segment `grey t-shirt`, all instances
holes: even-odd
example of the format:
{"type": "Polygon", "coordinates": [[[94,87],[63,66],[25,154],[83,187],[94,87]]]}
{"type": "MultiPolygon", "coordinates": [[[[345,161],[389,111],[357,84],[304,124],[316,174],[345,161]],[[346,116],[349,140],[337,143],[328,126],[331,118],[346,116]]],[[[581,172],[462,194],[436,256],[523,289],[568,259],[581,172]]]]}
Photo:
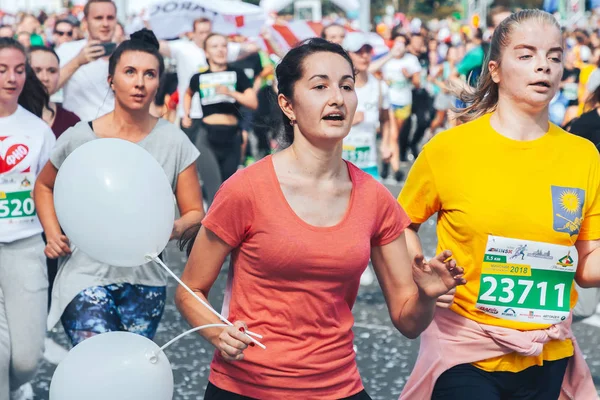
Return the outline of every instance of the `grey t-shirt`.
{"type": "MultiPolygon", "coordinates": [[[[163,270],[153,262],[131,268],[113,266],[96,261],[81,251],[71,243],[72,255],[59,259],[59,269],[55,282],[52,295],[52,303],[48,318],[48,329],[54,328],[68,304],[82,291],[90,287],[124,283],[152,286],[165,286],[167,282],[167,277],[163,270]]],[[[197,160],[200,153],[183,132],[174,125],[160,118],[154,128],[144,139],[137,143],[151,154],[159,163],[163,167],[174,192],[179,174],[197,160]]],[[[57,141],[56,145],[50,158],[51,163],[58,169],[69,155],[80,146],[90,141],[98,139],[88,122],[82,121],[62,134],[57,141]]]]}

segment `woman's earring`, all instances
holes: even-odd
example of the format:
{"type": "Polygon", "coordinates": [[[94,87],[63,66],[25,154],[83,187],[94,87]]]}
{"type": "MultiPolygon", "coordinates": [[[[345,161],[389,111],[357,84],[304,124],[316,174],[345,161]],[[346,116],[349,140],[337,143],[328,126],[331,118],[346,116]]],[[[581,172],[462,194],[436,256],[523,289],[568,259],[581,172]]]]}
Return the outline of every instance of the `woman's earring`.
{"type": "Polygon", "coordinates": [[[294,126],[296,124],[296,120],[292,119],[293,120],[289,120],[291,121],[289,122],[291,126],[294,126]]]}

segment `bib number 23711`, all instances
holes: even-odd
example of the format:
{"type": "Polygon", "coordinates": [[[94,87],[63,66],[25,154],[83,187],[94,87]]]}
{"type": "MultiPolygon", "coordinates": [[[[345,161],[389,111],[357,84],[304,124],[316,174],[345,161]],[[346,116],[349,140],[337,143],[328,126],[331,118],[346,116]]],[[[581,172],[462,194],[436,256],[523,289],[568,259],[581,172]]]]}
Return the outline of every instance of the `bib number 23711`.
{"type": "Polygon", "coordinates": [[[489,236],[482,265],[479,294],[476,307],[480,311],[499,318],[515,321],[548,324],[560,323],[568,317],[570,310],[570,295],[578,260],[578,255],[575,247],[564,246],[545,243],[489,236]]]}

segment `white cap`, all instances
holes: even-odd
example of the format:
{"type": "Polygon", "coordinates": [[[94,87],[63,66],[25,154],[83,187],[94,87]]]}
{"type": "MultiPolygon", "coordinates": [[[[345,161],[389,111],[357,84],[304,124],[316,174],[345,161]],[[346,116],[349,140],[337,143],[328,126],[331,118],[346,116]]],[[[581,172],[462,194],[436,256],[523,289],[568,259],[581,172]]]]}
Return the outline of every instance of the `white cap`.
{"type": "Polygon", "coordinates": [[[353,52],[358,52],[362,47],[367,46],[374,47],[370,41],[368,36],[364,33],[360,32],[348,32],[345,37],[342,46],[346,51],[353,52]]]}

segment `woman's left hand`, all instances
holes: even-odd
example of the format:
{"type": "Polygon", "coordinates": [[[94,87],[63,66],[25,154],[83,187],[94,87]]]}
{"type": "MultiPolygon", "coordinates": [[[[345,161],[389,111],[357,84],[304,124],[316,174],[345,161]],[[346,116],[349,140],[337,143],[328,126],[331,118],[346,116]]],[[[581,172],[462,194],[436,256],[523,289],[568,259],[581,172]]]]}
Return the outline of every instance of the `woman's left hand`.
{"type": "Polygon", "coordinates": [[[413,278],[420,291],[429,298],[435,299],[447,293],[458,285],[464,285],[466,281],[463,276],[464,270],[456,265],[455,260],[447,260],[453,255],[449,250],[445,250],[427,263],[422,255],[415,256],[413,263],[413,278]]]}

